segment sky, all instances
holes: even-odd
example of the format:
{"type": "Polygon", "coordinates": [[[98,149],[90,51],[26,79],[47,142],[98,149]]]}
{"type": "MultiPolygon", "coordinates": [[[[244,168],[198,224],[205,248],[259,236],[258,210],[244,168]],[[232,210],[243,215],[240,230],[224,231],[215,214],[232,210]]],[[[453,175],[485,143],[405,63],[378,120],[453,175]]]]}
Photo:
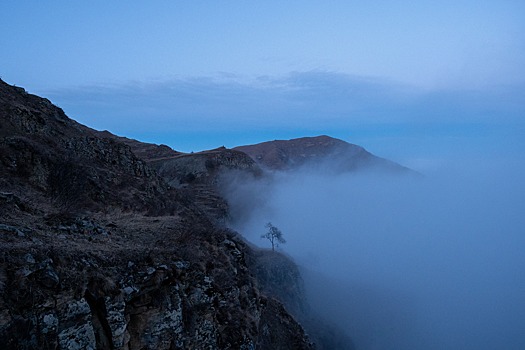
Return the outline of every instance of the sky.
{"type": "Polygon", "coordinates": [[[525,4],[521,1],[425,1],[353,1],[224,1],[220,2],[198,1],[101,1],[79,2],[53,1],[3,1],[0,5],[0,47],[0,76],[6,81],[48,98],[64,109],[69,116],[91,127],[149,142],[167,144],[175,149],[188,152],[224,146],[230,147],[269,140],[326,134],[359,144],[377,154],[423,170],[460,151],[483,148],[488,152],[519,152],[523,145],[525,62],[525,4]]]}

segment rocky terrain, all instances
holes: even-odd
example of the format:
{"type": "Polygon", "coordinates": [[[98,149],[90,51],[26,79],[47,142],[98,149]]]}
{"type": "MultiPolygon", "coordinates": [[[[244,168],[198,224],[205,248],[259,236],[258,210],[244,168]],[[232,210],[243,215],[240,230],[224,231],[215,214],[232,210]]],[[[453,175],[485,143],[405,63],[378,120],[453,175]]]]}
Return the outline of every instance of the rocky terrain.
{"type": "Polygon", "coordinates": [[[361,147],[338,139],[323,135],[315,137],[307,137],[288,140],[275,140],[252,145],[240,146],[233,149],[246,153],[260,166],[265,169],[285,171],[296,170],[307,166],[317,170],[322,169],[334,173],[368,169],[372,168],[392,172],[406,172],[411,171],[400,165],[372,154],[361,147]]]}
{"type": "Polygon", "coordinates": [[[217,149],[189,154],[183,154],[175,157],[158,159],[147,159],[148,164],[170,185],[174,187],[202,209],[209,219],[225,223],[229,216],[229,205],[220,193],[222,180],[241,174],[245,176],[256,178],[262,175],[262,171],[252,159],[242,152],[228,149],[222,147],[217,149]]]}
{"type": "Polygon", "coordinates": [[[73,121],[49,101],[0,81],[0,349],[310,349],[323,344],[314,344],[298,321],[286,308],[292,308],[298,315],[305,302],[301,293],[301,279],[290,260],[276,253],[258,250],[246,244],[238,234],[227,229],[218,220],[228,210],[219,206],[220,199],[213,187],[225,170],[242,171],[257,177],[260,171],[255,163],[241,152],[219,149],[192,155],[184,155],[165,147],[124,140],[106,132],[94,131],[73,121]],[[210,197],[199,196],[203,187],[210,197]]]}

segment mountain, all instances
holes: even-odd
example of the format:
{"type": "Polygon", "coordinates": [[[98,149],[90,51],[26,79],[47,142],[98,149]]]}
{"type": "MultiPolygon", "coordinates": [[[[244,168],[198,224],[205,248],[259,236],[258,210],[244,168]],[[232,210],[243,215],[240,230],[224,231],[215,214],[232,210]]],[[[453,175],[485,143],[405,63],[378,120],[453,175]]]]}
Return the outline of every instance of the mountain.
{"type": "Polygon", "coordinates": [[[90,129],[69,118],[49,101],[0,80],[0,348],[5,349],[269,349],[311,349],[315,346],[285,305],[302,305],[301,278],[295,272],[280,280],[272,279],[272,271],[276,271],[273,255],[292,269],[294,264],[283,255],[255,248],[246,243],[239,234],[224,227],[209,209],[218,203],[212,198],[196,198],[201,186],[213,191],[222,174],[228,171],[242,171],[257,177],[260,170],[255,163],[242,152],[220,149],[194,154],[182,154],[163,146],[146,144],[90,129]]]}
{"type": "Polygon", "coordinates": [[[306,137],[288,140],[277,140],[265,142],[257,144],[235,147],[234,149],[246,153],[258,164],[263,168],[270,170],[275,170],[284,171],[295,170],[307,166],[316,169],[328,169],[333,172],[343,172],[368,169],[375,168],[373,169],[394,172],[409,172],[409,169],[390,161],[376,156],[370,153],[362,147],[337,139],[325,135],[314,137],[306,137]]]}

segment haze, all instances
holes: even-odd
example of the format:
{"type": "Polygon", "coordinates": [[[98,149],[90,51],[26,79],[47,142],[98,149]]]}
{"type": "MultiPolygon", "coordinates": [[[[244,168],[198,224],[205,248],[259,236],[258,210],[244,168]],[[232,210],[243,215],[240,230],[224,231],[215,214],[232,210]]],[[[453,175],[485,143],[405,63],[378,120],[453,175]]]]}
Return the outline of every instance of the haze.
{"type": "Polygon", "coordinates": [[[280,249],[294,258],[303,268],[308,293],[314,308],[347,332],[360,349],[521,349],[525,346],[525,300],[523,296],[525,289],[525,265],[523,228],[525,224],[525,192],[523,164],[492,161],[482,164],[465,161],[460,167],[451,167],[419,179],[382,174],[362,173],[335,175],[304,170],[293,174],[281,174],[271,181],[238,183],[227,191],[236,221],[234,226],[255,244],[264,246],[268,244],[259,238],[268,220],[281,229],[287,241],[280,249]]]}

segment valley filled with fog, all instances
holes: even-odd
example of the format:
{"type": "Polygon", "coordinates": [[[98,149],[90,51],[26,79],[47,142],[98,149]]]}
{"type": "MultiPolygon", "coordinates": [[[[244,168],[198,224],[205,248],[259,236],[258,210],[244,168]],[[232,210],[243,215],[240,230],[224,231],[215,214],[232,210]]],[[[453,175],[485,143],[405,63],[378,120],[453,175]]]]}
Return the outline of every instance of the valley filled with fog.
{"type": "Polygon", "coordinates": [[[271,177],[258,180],[237,179],[225,191],[232,209],[233,226],[255,245],[268,247],[268,242],[259,238],[265,231],[265,223],[270,221],[281,230],[287,242],[278,249],[289,255],[301,266],[310,303],[325,318],[335,323],[352,337],[357,349],[525,349],[523,333],[525,326],[525,256],[523,252],[525,245],[525,189],[523,168],[520,161],[507,161],[497,158],[480,162],[466,160],[442,166],[423,176],[407,176],[370,172],[336,174],[325,171],[330,165],[325,163],[317,170],[312,167],[294,172],[276,173],[271,177]]]}

